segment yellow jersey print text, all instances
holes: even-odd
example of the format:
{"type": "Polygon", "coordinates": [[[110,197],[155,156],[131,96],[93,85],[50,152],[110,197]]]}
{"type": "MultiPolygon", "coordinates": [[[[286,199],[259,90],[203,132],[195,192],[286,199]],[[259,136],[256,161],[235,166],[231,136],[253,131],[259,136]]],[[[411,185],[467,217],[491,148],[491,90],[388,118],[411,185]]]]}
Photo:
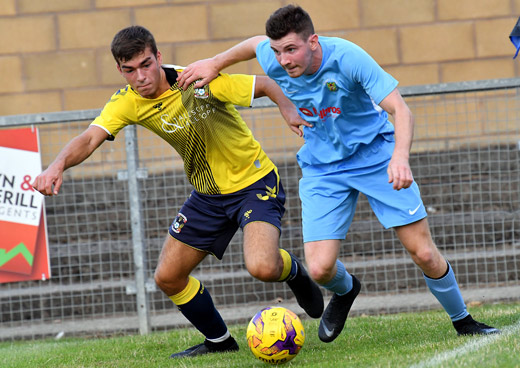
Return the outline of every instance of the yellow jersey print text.
{"type": "Polygon", "coordinates": [[[213,107],[208,104],[204,106],[198,106],[184,113],[173,116],[166,114],[161,115],[160,119],[162,123],[162,130],[167,133],[173,133],[179,129],[183,129],[188,126],[194,123],[202,120],[207,118],[212,114],[216,112],[216,108],[213,107]]]}

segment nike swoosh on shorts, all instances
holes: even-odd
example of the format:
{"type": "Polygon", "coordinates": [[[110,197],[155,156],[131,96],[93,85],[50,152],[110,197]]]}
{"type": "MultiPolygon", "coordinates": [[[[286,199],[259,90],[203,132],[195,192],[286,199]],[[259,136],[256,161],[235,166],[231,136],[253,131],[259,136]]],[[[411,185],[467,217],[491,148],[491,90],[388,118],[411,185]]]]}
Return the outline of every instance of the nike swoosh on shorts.
{"type": "Polygon", "coordinates": [[[413,210],[409,210],[409,214],[412,215],[414,215],[418,210],[421,206],[421,204],[420,204],[413,210]]]}

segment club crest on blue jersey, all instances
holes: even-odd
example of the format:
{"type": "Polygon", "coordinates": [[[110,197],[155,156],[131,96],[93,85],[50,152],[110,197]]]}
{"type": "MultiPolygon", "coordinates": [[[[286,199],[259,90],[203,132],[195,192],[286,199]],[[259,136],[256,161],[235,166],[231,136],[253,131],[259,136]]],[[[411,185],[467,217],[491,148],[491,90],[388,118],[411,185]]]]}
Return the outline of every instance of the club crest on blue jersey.
{"type": "Polygon", "coordinates": [[[176,233],[180,233],[182,231],[181,230],[187,222],[187,218],[181,213],[178,213],[171,226],[172,231],[176,233]]]}
{"type": "Polygon", "coordinates": [[[336,92],[338,89],[336,82],[332,81],[330,82],[326,82],[326,85],[328,89],[332,92],[336,92]]]}

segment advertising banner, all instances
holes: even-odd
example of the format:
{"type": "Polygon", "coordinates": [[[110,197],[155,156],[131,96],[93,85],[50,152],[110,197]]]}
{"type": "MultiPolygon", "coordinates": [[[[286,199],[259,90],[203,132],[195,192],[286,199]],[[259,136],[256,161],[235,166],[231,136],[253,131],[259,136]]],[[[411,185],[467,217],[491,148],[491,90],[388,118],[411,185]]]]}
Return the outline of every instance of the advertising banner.
{"type": "Polygon", "coordinates": [[[31,184],[34,179],[41,171],[41,158],[39,150],[38,132],[36,128],[0,130],[0,283],[31,280],[47,280],[50,276],[50,271],[43,196],[32,188],[31,184]]]}

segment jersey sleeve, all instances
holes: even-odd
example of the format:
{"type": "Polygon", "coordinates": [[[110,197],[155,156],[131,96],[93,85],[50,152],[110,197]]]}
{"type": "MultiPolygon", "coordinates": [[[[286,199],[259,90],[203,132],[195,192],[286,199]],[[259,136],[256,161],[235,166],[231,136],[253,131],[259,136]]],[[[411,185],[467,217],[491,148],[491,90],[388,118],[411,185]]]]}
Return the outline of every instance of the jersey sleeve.
{"type": "Polygon", "coordinates": [[[367,94],[378,104],[396,88],[398,84],[397,80],[381,68],[377,62],[365,51],[361,48],[355,45],[351,53],[349,53],[349,57],[344,59],[346,65],[345,69],[350,70],[351,76],[352,79],[361,84],[367,94]]]}
{"type": "Polygon", "coordinates": [[[119,90],[113,94],[102,110],[100,114],[91,124],[99,127],[106,131],[112,139],[118,134],[118,132],[126,126],[136,122],[136,111],[134,103],[132,103],[133,99],[127,98],[127,93],[132,93],[127,85],[127,87],[119,90]]]}
{"type": "Polygon", "coordinates": [[[235,105],[249,107],[252,105],[254,97],[254,92],[256,77],[251,75],[220,73],[217,78],[210,82],[209,87],[211,92],[219,101],[231,103],[235,105]]]}

